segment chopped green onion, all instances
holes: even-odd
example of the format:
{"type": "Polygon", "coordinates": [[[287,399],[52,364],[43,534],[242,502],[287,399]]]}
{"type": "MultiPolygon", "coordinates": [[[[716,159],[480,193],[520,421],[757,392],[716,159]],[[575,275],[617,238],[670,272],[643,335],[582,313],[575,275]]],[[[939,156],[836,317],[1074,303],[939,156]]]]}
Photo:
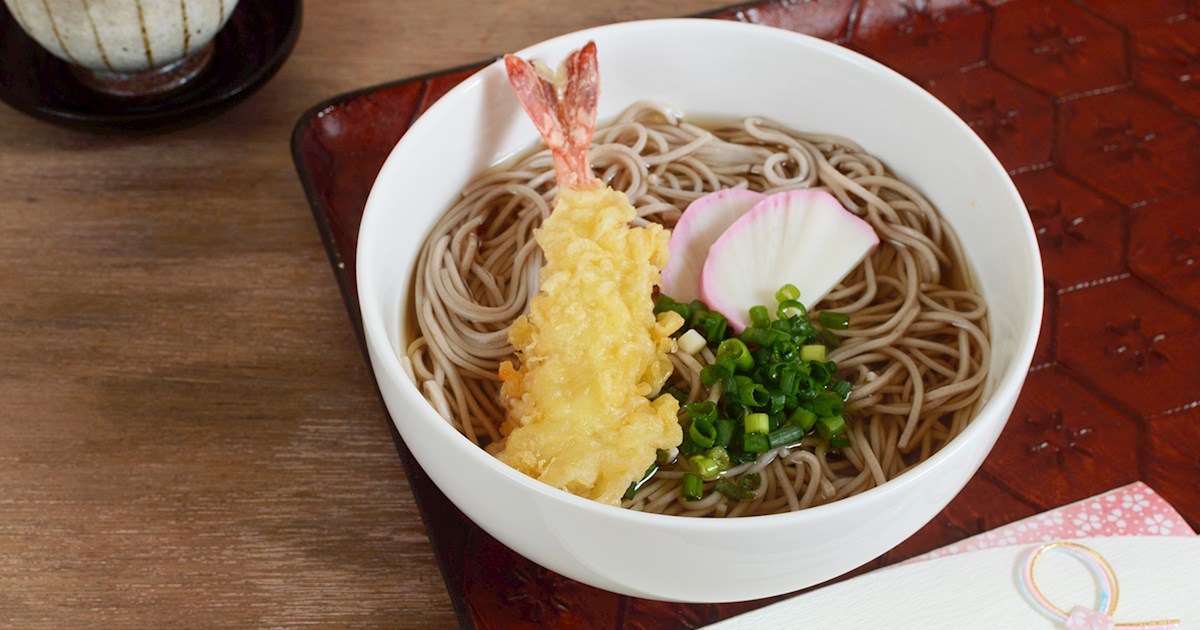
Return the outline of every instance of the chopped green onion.
{"type": "Polygon", "coordinates": [[[711,387],[718,382],[721,382],[732,376],[732,367],[718,363],[706,366],[702,368],[700,376],[703,384],[707,387],[711,387]]]}
{"type": "Polygon", "coordinates": [[[717,353],[718,357],[726,356],[731,358],[735,369],[744,372],[749,370],[754,367],[754,361],[749,350],[742,340],[735,338],[730,338],[721,341],[717,353]]]}
{"type": "Polygon", "coordinates": [[[710,423],[714,422],[717,417],[716,403],[709,401],[703,401],[685,405],[684,409],[693,421],[704,420],[710,423]]]}
{"type": "Polygon", "coordinates": [[[846,423],[842,416],[839,415],[835,416],[829,416],[820,418],[816,426],[818,434],[824,439],[828,441],[832,438],[843,435],[846,430],[846,423]]]}
{"type": "MultiPolygon", "coordinates": [[[[754,380],[748,375],[739,374],[733,376],[731,380],[733,385],[732,389],[729,392],[733,397],[741,402],[739,393],[743,387],[751,386],[755,384],[754,380]]],[[[748,403],[742,402],[744,405],[748,403]]]]}
{"type": "Polygon", "coordinates": [[[713,365],[719,366],[722,376],[732,375],[736,370],[735,358],[728,354],[717,354],[713,365]]]}
{"type": "Polygon", "coordinates": [[[730,458],[726,449],[720,446],[715,446],[706,452],[706,456],[712,460],[721,471],[728,469],[730,465],[730,458]]]}
{"type": "Polygon", "coordinates": [[[821,391],[815,396],[813,400],[803,406],[819,416],[832,416],[841,412],[843,401],[839,395],[831,392],[821,391]]]}
{"type": "Polygon", "coordinates": [[[712,458],[701,455],[694,455],[688,459],[689,469],[694,473],[704,479],[715,477],[720,470],[720,468],[716,461],[712,458]]]}
{"type": "Polygon", "coordinates": [[[698,329],[703,335],[710,345],[715,345],[724,338],[727,329],[728,323],[727,319],[722,315],[714,311],[707,311],[696,318],[694,329],[698,329]]]}
{"type": "Polygon", "coordinates": [[[703,495],[703,480],[698,475],[689,472],[684,474],[682,478],[682,486],[681,490],[682,496],[685,501],[695,501],[701,499],[703,495]]]}
{"type": "Polygon", "coordinates": [[[702,302],[696,299],[687,304],[680,303],[661,292],[655,303],[654,310],[655,315],[668,311],[675,312],[683,318],[685,325],[675,334],[681,339],[690,332],[695,332],[688,338],[687,347],[696,349],[690,353],[698,351],[694,337],[698,335],[704,339],[706,345],[715,347],[718,342],[726,337],[728,328],[728,322],[724,315],[710,309],[702,302]]]}
{"type": "Polygon", "coordinates": [[[714,488],[719,493],[731,499],[741,501],[753,500],[756,497],[758,488],[761,486],[761,477],[755,473],[751,473],[743,476],[735,482],[725,477],[718,480],[714,488]]]}
{"type": "Polygon", "coordinates": [[[811,411],[802,407],[798,407],[793,413],[789,421],[806,431],[810,431],[817,421],[817,415],[811,411]]]}
{"type": "Polygon", "coordinates": [[[797,442],[803,438],[805,434],[805,430],[799,426],[793,425],[789,425],[772,432],[768,436],[770,448],[776,448],[797,442]]]}
{"type": "Polygon", "coordinates": [[[826,357],[826,349],[825,345],[815,344],[801,346],[800,351],[800,358],[804,361],[811,361],[824,362],[826,357]]]}
{"type": "Polygon", "coordinates": [[[771,351],[776,361],[790,364],[795,362],[799,356],[794,342],[790,341],[781,341],[772,345],[771,351]]]}
{"type": "MultiPolygon", "coordinates": [[[[703,367],[699,376],[705,387],[720,388],[720,398],[714,403],[682,404],[684,391],[668,391],[681,399],[687,432],[677,451],[682,468],[697,479],[690,495],[698,498],[704,494],[703,478],[713,479],[732,465],[753,462],[761,452],[798,444],[815,431],[832,448],[842,448],[849,443],[843,411],[852,389],[851,382],[839,376],[838,366],[827,357],[840,340],[829,331],[848,327],[848,317],[839,313],[809,313],[799,300],[800,293],[796,285],[783,285],[774,296],[778,306],[774,320],[767,306],[758,305],[750,309],[751,325],[736,336],[728,334],[727,321],[699,300],[684,305],[669,299],[660,299],[656,307],[685,314],[693,343],[697,334],[704,336],[704,343],[716,353],[714,364],[703,367]]],[[[720,480],[716,484],[733,495],[746,495],[733,480],[720,480]]]]}
{"type": "Polygon", "coordinates": [[[753,413],[747,415],[744,420],[745,433],[750,434],[764,434],[768,433],[769,419],[768,414],[764,413],[753,413]]]}
{"type": "Polygon", "coordinates": [[[757,491],[761,485],[761,476],[757,473],[750,473],[741,477],[738,482],[740,487],[753,491],[757,491]]]}
{"type": "Polygon", "coordinates": [[[813,380],[823,387],[829,383],[831,376],[836,370],[836,366],[834,363],[831,370],[831,362],[822,362],[812,361],[806,363],[809,369],[809,374],[813,380]]]}
{"type": "Polygon", "coordinates": [[[832,330],[843,330],[848,328],[849,324],[849,318],[846,314],[826,311],[822,311],[818,316],[818,320],[823,327],[832,330]]]}
{"type": "Polygon", "coordinates": [[[780,392],[778,392],[769,394],[769,414],[778,414],[782,412],[786,403],[786,395],[780,392]]]}
{"type": "Polygon", "coordinates": [[[688,306],[692,316],[685,319],[690,329],[698,331],[710,345],[715,348],[717,343],[723,339],[729,323],[721,313],[711,311],[701,300],[692,300],[688,306]]]}
{"type": "Polygon", "coordinates": [[[714,490],[723,495],[734,500],[750,500],[743,498],[746,494],[738,487],[737,483],[726,477],[719,478],[714,486],[714,490]]]}
{"type": "Polygon", "coordinates": [[[739,337],[744,343],[768,348],[777,343],[787,342],[790,339],[788,333],[778,330],[766,328],[759,328],[755,327],[745,329],[739,337]]]}
{"type": "Polygon", "coordinates": [[[711,422],[705,422],[701,420],[694,420],[689,428],[688,436],[691,441],[701,448],[709,448],[713,446],[716,438],[716,430],[714,426],[711,422]]]}
{"type": "Polygon", "coordinates": [[[777,310],[777,319],[784,320],[794,316],[801,317],[807,314],[807,310],[801,302],[797,300],[787,300],[779,303],[777,310]]]}
{"type": "Polygon", "coordinates": [[[676,301],[665,294],[661,293],[655,303],[653,311],[656,315],[664,312],[671,311],[675,312],[681,316],[685,322],[689,321],[691,317],[692,309],[687,305],[676,301]]]}
{"type": "Polygon", "coordinates": [[[735,376],[735,383],[737,383],[737,397],[739,402],[748,407],[757,407],[765,405],[769,402],[769,394],[766,388],[762,385],[755,382],[748,378],[742,377],[746,380],[739,380],[739,377],[735,376]]]}
{"type": "Polygon", "coordinates": [[[758,329],[767,328],[770,324],[769,312],[765,306],[759,305],[749,308],[749,315],[751,319],[751,327],[758,329]]]}
{"type": "Polygon", "coordinates": [[[778,376],[779,390],[786,395],[795,396],[798,390],[799,384],[798,372],[795,366],[791,364],[781,364],[778,376]]]}
{"type": "Polygon", "coordinates": [[[743,436],[743,450],[748,453],[762,453],[770,449],[769,440],[766,433],[745,433],[743,436]]]}
{"type": "Polygon", "coordinates": [[[714,425],[716,432],[716,436],[714,441],[715,447],[728,447],[732,439],[734,428],[734,424],[731,420],[723,419],[715,422],[714,425]]]}
{"type": "Polygon", "coordinates": [[[798,300],[800,296],[800,290],[794,285],[789,283],[782,286],[775,294],[775,300],[782,303],[783,302],[793,300],[798,300]]]}

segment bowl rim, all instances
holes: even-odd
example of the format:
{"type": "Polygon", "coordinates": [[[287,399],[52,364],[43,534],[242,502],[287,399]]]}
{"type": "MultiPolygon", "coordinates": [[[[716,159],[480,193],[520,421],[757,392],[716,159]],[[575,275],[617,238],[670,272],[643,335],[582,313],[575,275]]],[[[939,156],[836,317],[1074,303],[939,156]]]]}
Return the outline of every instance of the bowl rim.
{"type": "MultiPolygon", "coordinates": [[[[1030,218],[1025,213],[1021,227],[1032,258],[1026,328],[1017,332],[1020,342],[1013,352],[1011,366],[1000,378],[985,404],[978,409],[962,432],[927,459],[881,485],[835,501],[797,511],[732,518],[693,518],[642,512],[589,500],[540,482],[504,464],[471,441],[438,414],[403,370],[381,314],[383,307],[367,276],[370,266],[361,264],[378,245],[372,227],[386,211],[378,200],[381,180],[388,176],[405,151],[403,137],[394,146],[376,178],[364,208],[356,254],[356,276],[363,328],[374,370],[390,381],[399,381],[399,393],[419,403],[411,412],[415,421],[429,423],[451,446],[543,499],[606,518],[649,527],[668,526],[674,530],[705,532],[773,526],[856,511],[859,504],[910,486],[939,466],[978,434],[990,430],[992,422],[978,422],[981,417],[999,415],[1007,402],[1017,400],[1036,349],[1044,305],[1043,272],[1037,241],[1030,218]]],[[[629,21],[583,29],[538,42],[513,53],[519,56],[537,58],[541,50],[573,42],[583,43],[597,34],[650,32],[664,29],[706,32],[719,31],[785,40],[787,44],[842,58],[888,79],[940,114],[970,142],[1001,180],[1009,206],[1026,207],[1009,175],[991,150],[957,114],[919,85],[885,65],[848,48],[812,36],[775,27],[742,22],[696,18],[669,18],[629,21]]],[[[416,119],[404,137],[435,122],[436,112],[482,82],[485,73],[503,71],[503,61],[499,58],[458,84],[416,119]]],[[[402,423],[392,418],[403,438],[402,423]]],[[[1008,417],[995,420],[1006,424],[1008,417]]]]}

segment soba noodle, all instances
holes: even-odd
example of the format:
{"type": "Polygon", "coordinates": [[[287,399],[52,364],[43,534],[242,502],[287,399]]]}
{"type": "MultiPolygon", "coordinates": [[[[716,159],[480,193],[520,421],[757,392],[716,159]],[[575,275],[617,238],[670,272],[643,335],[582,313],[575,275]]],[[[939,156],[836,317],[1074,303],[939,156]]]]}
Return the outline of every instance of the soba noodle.
{"type": "MultiPolygon", "coordinates": [[[[661,469],[623,505],[636,510],[695,516],[738,516],[798,510],[856,494],[885,482],[933,454],[966,426],[982,393],[989,357],[985,304],[974,290],[959,244],[934,208],[914,188],[890,175],[882,163],[846,138],[792,131],[756,117],[706,128],[687,122],[661,105],[642,101],[596,132],[590,156],[597,175],[616,190],[624,191],[638,211],[637,223],[656,221],[671,227],[689,202],[716,189],[744,187],[765,192],[807,188],[826,190],[875,227],[881,245],[815,308],[849,314],[851,328],[834,332],[840,343],[828,356],[855,386],[846,404],[848,448],[830,450],[820,438],[808,437],[799,445],[774,449],[721,474],[729,476],[758,472],[762,483],[753,501],[735,501],[713,491],[699,501],[687,502],[680,497],[682,462],[661,469]]],[[[406,367],[436,410],[473,442],[494,452],[502,439],[498,429],[506,414],[498,399],[498,363],[513,356],[506,330],[537,291],[541,255],[531,233],[549,213],[556,190],[551,156],[545,149],[477,177],[434,227],[419,256],[413,306],[421,335],[407,347],[406,367]]],[[[695,356],[675,354],[672,384],[688,393],[688,401],[717,400],[720,391],[708,391],[701,385],[700,370],[715,359],[707,348],[695,356]]]]}

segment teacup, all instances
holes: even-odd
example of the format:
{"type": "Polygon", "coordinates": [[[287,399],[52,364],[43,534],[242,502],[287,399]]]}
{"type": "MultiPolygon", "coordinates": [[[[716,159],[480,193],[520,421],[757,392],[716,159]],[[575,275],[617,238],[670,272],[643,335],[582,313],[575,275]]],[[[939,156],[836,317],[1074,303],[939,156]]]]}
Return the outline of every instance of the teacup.
{"type": "Polygon", "coordinates": [[[176,89],[200,72],[212,57],[212,40],[235,8],[237,0],[4,0],[10,12],[23,30],[49,52],[71,65],[80,79],[100,91],[120,96],[141,96],[159,94],[176,89]]]}

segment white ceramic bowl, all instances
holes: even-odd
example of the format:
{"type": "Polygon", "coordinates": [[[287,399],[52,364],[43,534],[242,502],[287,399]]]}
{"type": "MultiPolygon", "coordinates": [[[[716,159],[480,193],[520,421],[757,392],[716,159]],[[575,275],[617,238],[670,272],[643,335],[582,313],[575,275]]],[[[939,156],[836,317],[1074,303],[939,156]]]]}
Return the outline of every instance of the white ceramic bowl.
{"type": "Polygon", "coordinates": [[[842,574],[888,551],[930,520],[960,491],[991,449],[1014,406],[1034,351],[1042,306],[1042,276],[1036,240],[1024,206],[1004,169],[977,136],[940,102],[900,75],[854,52],[820,40],[773,28],[710,20],[658,20],[611,25],[559,37],[518,53],[553,64],[590,39],[598,44],[601,79],[600,120],[609,119],[636,100],[651,98],[693,115],[763,115],[794,128],[842,134],[856,140],[929,197],[958,232],[989,306],[993,353],[984,405],[966,430],[933,457],[896,479],[859,495],[796,513],[723,520],[645,514],[591,502],[541,484],[493,459],[440,418],[401,369],[398,357],[413,333],[405,315],[415,257],[429,227],[474,174],[534,144],[538,135],[513,97],[501,63],[495,63],[456,87],[418,120],[394,149],[378,176],[366,206],[357,253],[359,299],[372,364],[387,407],[410,450],[440,489],[468,516],[503,543],[546,568],[603,589],[652,599],[703,602],[747,600],[794,591],[842,574]]]}

